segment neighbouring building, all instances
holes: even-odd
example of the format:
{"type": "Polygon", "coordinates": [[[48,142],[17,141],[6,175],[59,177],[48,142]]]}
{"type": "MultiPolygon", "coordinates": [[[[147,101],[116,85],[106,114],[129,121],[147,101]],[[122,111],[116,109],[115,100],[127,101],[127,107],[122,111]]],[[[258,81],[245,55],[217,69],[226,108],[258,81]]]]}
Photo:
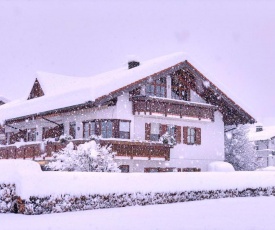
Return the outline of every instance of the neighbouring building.
{"type": "Polygon", "coordinates": [[[73,77],[41,72],[37,74],[30,92],[24,99],[4,104],[0,109],[0,118],[4,123],[7,144],[11,145],[23,139],[28,144],[38,143],[45,139],[59,137],[62,133],[70,135],[77,141],[87,140],[93,134],[101,136],[101,143],[111,143],[117,154],[115,158],[123,171],[136,172],[153,172],[178,170],[179,171],[206,171],[210,162],[224,160],[224,126],[229,125],[255,123],[254,118],[232,100],[227,95],[186,60],[184,60],[184,55],[177,53],[140,63],[136,60],[129,61],[127,68],[123,68],[90,77],[73,77]],[[173,147],[159,142],[159,138],[167,132],[175,138],[177,144],[173,147]]]}
{"type": "MultiPolygon", "coordinates": [[[[7,143],[6,142],[5,133],[5,129],[2,125],[1,123],[0,126],[0,145],[3,144],[7,143]]],[[[10,101],[6,98],[2,96],[0,96],[0,106],[8,102],[10,101]]]]}
{"type": "Polygon", "coordinates": [[[274,162],[275,158],[274,156],[275,154],[275,126],[263,126],[262,124],[256,123],[256,124],[252,126],[249,132],[249,140],[253,142],[254,142],[258,157],[263,159],[264,165],[265,166],[275,166],[274,162]]]}

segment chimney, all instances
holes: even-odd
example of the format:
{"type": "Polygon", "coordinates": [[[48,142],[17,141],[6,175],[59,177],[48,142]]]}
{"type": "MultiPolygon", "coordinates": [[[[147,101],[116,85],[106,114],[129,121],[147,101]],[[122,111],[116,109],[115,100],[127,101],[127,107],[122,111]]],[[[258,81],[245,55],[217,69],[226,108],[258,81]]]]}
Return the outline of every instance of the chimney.
{"type": "Polygon", "coordinates": [[[128,64],[128,69],[131,69],[140,65],[140,62],[134,61],[129,61],[128,64]]]}
{"type": "Polygon", "coordinates": [[[263,131],[263,126],[261,125],[257,125],[256,128],[256,132],[260,132],[263,131]]]}

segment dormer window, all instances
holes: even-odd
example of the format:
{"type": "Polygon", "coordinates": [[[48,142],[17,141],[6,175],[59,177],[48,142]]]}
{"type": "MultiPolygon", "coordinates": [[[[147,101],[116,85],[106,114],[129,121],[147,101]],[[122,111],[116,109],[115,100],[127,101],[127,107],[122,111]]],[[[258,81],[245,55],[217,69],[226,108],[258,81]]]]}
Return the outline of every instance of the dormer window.
{"type": "Polygon", "coordinates": [[[146,89],[146,95],[148,96],[165,97],[166,97],[166,78],[161,78],[154,81],[147,83],[146,86],[145,91],[146,89]]]}

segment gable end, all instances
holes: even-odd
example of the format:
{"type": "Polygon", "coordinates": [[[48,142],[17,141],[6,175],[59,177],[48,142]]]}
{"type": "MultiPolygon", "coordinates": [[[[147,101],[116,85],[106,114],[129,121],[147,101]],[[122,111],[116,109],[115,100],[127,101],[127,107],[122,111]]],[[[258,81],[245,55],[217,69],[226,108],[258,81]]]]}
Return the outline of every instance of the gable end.
{"type": "Polygon", "coordinates": [[[28,98],[28,100],[35,98],[37,98],[45,95],[44,94],[44,93],[40,84],[38,80],[36,79],[33,86],[28,98]]]}

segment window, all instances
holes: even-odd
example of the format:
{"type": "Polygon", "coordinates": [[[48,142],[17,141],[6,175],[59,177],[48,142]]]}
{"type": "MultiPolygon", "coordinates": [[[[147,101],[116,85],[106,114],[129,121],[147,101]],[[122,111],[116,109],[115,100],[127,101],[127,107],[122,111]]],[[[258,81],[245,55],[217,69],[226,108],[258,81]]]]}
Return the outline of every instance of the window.
{"type": "Polygon", "coordinates": [[[144,168],[144,172],[147,173],[152,173],[167,172],[177,172],[178,170],[177,168],[171,167],[162,168],[158,167],[152,167],[148,168],[144,168]]]}
{"type": "Polygon", "coordinates": [[[74,122],[70,122],[69,127],[69,135],[71,135],[74,140],[76,137],[76,123],[74,122]]]}
{"type": "Polygon", "coordinates": [[[104,121],[101,121],[101,136],[104,138],[111,138],[113,137],[112,133],[113,135],[113,125],[112,121],[108,120],[104,121]]]}
{"type": "Polygon", "coordinates": [[[36,128],[32,128],[34,129],[28,129],[27,132],[27,140],[28,142],[35,141],[36,141],[36,128]]]}
{"type": "Polygon", "coordinates": [[[187,144],[191,145],[195,144],[197,145],[201,145],[201,128],[189,127],[183,127],[183,134],[184,144],[187,144]]]}
{"type": "Polygon", "coordinates": [[[128,121],[120,121],[119,124],[119,138],[126,139],[130,139],[130,122],[128,121]]]}
{"type": "Polygon", "coordinates": [[[84,138],[88,138],[92,135],[97,135],[102,137],[103,138],[115,138],[130,139],[130,121],[124,120],[113,119],[109,120],[96,120],[83,122],[83,136],[84,138]]]}
{"type": "Polygon", "coordinates": [[[6,135],[7,144],[12,144],[12,139],[11,141],[12,138],[11,137],[15,134],[12,132],[7,132],[6,135]]]}
{"type": "Polygon", "coordinates": [[[195,144],[196,137],[195,132],[196,134],[195,128],[192,128],[188,127],[188,128],[187,143],[190,144],[195,144]]]}
{"type": "Polygon", "coordinates": [[[119,168],[121,171],[121,173],[129,173],[129,165],[120,165],[119,168]]]}
{"type": "Polygon", "coordinates": [[[145,90],[146,92],[147,97],[148,96],[165,97],[166,97],[166,78],[161,78],[146,84],[145,90]]]}
{"type": "Polygon", "coordinates": [[[160,124],[156,123],[151,123],[150,139],[152,141],[159,141],[160,135],[160,124]]]}
{"type": "Polygon", "coordinates": [[[183,100],[188,101],[189,99],[189,95],[190,93],[187,87],[182,84],[179,80],[177,76],[173,77],[172,78],[172,82],[171,93],[171,97],[172,99],[183,100]]]}
{"type": "Polygon", "coordinates": [[[176,135],[175,136],[176,133],[176,127],[173,125],[167,125],[167,130],[168,134],[174,137],[175,139],[176,135]]]}
{"type": "Polygon", "coordinates": [[[95,126],[96,128],[95,121],[90,121],[92,122],[85,122],[84,125],[84,131],[83,129],[84,138],[88,138],[92,135],[95,135],[96,131],[95,133],[95,126]]]}

